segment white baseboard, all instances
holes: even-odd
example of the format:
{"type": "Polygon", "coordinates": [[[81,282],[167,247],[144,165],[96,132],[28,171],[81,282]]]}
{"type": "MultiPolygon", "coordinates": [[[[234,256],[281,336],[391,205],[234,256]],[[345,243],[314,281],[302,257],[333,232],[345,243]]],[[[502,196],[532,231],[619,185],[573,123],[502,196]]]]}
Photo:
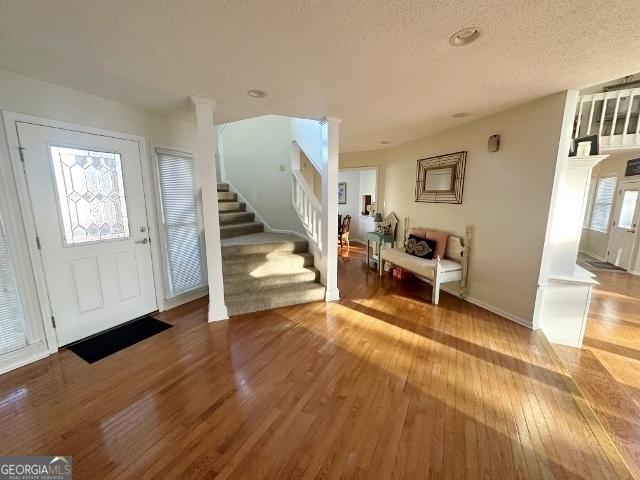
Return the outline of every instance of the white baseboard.
{"type": "Polygon", "coordinates": [[[224,320],[228,320],[228,312],[226,306],[220,306],[213,308],[210,306],[208,313],[208,323],[224,320]]]}
{"type": "Polygon", "coordinates": [[[586,255],[594,259],[602,262],[606,262],[607,261],[606,258],[604,258],[590,252],[583,250],[579,250],[579,253],[586,255]]]}
{"type": "MultiPolygon", "coordinates": [[[[472,297],[465,295],[462,299],[468,302],[495,314],[509,320],[528,328],[534,330],[532,321],[528,321],[525,319],[499,308],[472,297]]],[[[445,286],[441,286],[441,290],[451,294],[457,297],[459,296],[459,291],[445,286]]]]}
{"type": "Polygon", "coordinates": [[[26,365],[46,357],[51,353],[44,342],[38,342],[40,343],[30,345],[18,350],[6,353],[0,356],[0,374],[2,374],[26,365]]]}
{"type": "Polygon", "coordinates": [[[331,290],[327,289],[325,295],[325,299],[327,302],[336,301],[340,299],[339,292],[338,288],[336,288],[331,290]]]}
{"type": "Polygon", "coordinates": [[[159,311],[163,312],[164,311],[169,310],[190,302],[208,295],[208,287],[205,287],[173,298],[164,300],[162,307],[159,311]]]}
{"type": "Polygon", "coordinates": [[[636,276],[640,276],[640,271],[633,270],[629,270],[626,272],[636,276]]]}

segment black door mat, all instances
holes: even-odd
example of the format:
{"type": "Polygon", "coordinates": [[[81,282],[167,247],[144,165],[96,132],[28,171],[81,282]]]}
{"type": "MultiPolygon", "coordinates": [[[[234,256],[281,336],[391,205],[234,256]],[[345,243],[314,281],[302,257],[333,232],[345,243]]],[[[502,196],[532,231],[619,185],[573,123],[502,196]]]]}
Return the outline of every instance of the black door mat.
{"type": "Polygon", "coordinates": [[[75,343],[68,346],[71,351],[90,364],[95,362],[126,348],[165,330],[173,326],[149,316],[141,318],[75,343]]]}

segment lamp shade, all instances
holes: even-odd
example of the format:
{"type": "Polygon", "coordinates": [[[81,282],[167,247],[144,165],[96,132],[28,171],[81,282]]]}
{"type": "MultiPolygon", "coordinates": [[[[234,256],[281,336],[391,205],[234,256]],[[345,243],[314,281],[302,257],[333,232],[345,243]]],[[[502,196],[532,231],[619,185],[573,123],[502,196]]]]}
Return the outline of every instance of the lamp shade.
{"type": "Polygon", "coordinates": [[[374,222],[379,223],[383,221],[383,219],[382,214],[378,212],[379,213],[375,213],[374,218],[374,222]]]}

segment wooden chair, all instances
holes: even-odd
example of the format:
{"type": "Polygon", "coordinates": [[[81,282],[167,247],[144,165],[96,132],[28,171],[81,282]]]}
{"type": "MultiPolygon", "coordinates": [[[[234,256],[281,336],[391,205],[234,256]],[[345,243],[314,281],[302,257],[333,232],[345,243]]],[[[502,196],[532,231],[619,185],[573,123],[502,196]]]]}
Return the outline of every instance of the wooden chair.
{"type": "Polygon", "coordinates": [[[342,223],[339,230],[338,235],[338,239],[341,249],[346,241],[348,250],[350,247],[350,242],[349,238],[350,228],[351,216],[347,215],[342,219],[342,223]]]}

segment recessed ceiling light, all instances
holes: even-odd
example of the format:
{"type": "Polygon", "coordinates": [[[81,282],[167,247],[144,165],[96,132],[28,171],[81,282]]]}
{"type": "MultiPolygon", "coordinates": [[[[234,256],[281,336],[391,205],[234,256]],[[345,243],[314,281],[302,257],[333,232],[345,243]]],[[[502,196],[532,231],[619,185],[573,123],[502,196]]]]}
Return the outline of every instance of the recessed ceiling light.
{"type": "Polygon", "coordinates": [[[462,46],[467,45],[472,42],[476,40],[481,34],[480,28],[474,27],[470,27],[461,30],[455,33],[450,37],[449,41],[450,45],[455,46],[462,46]]]}
{"type": "Polygon", "coordinates": [[[466,112],[459,112],[452,115],[452,118],[462,118],[466,117],[470,115],[470,113],[466,112]]]}
{"type": "Polygon", "coordinates": [[[381,141],[380,144],[387,145],[392,143],[392,142],[388,140],[383,140],[385,141],[381,141]]]}
{"type": "Polygon", "coordinates": [[[251,89],[246,92],[248,96],[255,98],[263,98],[267,96],[268,95],[266,91],[257,89],[251,89]]]}

